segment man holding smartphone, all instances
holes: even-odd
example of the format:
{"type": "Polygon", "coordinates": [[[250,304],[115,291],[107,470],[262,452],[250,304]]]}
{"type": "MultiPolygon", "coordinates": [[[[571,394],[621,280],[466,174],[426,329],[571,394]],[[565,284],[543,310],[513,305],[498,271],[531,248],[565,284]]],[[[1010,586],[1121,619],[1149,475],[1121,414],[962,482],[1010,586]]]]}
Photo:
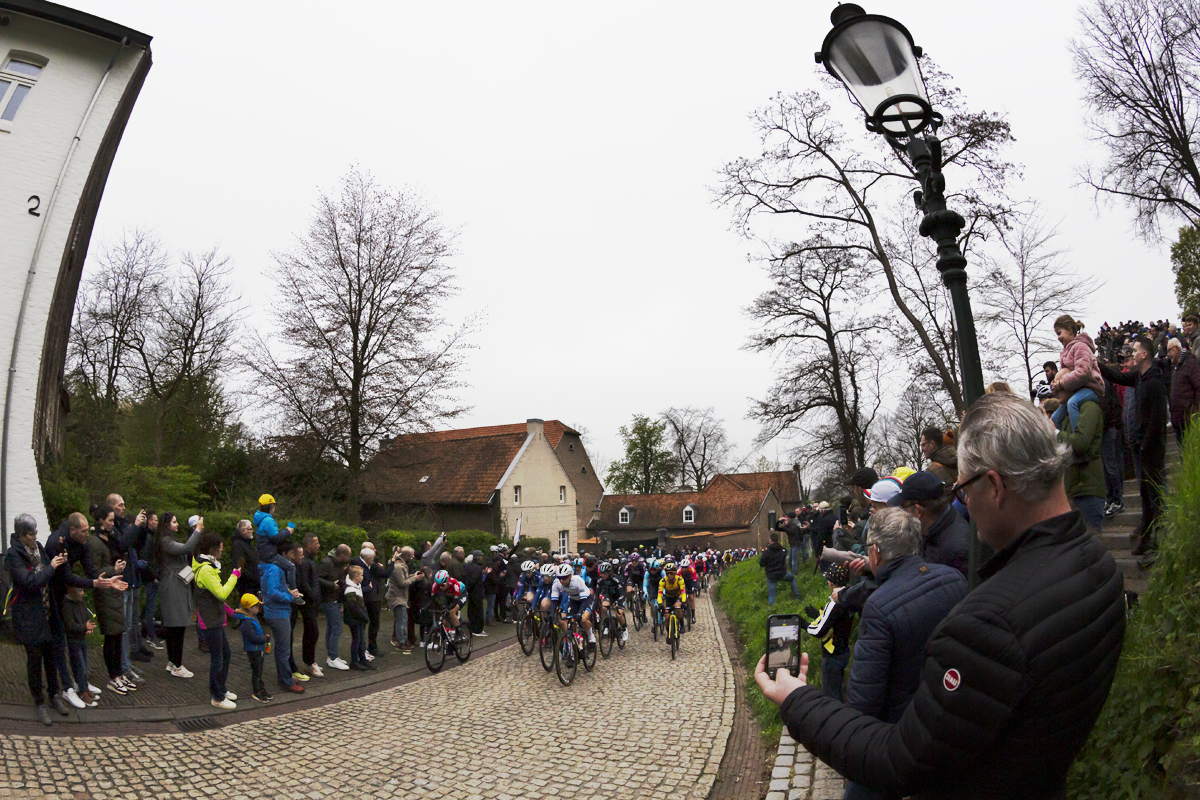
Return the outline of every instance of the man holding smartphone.
{"type": "MultiPolygon", "coordinates": [[[[958,453],[960,470],[951,494],[967,505],[980,537],[997,552],[979,571],[983,582],[945,617],[925,644],[920,682],[912,701],[894,723],[877,719],[806,686],[807,658],[802,656],[799,677],[781,671],[772,680],[761,661],[754,677],[766,697],[778,704],[791,736],[846,777],[874,791],[917,797],[1064,798],[1067,771],[1086,741],[1107,698],[1119,659],[1125,626],[1124,578],[1103,542],[1090,535],[1080,513],[1071,509],[1062,481],[1072,450],[1058,441],[1053,426],[1034,406],[1015,396],[998,392],[975,401],[963,418],[958,453]]],[[[868,534],[874,542],[878,516],[873,518],[868,534]]]]}

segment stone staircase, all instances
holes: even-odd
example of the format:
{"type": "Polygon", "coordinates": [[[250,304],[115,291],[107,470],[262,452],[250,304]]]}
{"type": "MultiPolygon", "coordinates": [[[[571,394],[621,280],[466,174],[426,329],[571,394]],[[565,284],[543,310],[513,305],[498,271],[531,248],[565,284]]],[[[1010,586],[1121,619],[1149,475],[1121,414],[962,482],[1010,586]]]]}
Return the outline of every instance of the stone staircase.
{"type": "MultiPolygon", "coordinates": [[[[1140,522],[1142,510],[1139,485],[1136,478],[1124,481],[1124,511],[1112,517],[1106,518],[1101,536],[1112,553],[1123,572],[1126,591],[1142,594],[1148,589],[1150,566],[1139,566],[1140,557],[1132,555],[1130,536],[1140,522]]],[[[1167,435],[1166,464],[1168,480],[1173,467],[1179,463],[1180,457],[1173,429],[1168,426],[1167,435]]]]}

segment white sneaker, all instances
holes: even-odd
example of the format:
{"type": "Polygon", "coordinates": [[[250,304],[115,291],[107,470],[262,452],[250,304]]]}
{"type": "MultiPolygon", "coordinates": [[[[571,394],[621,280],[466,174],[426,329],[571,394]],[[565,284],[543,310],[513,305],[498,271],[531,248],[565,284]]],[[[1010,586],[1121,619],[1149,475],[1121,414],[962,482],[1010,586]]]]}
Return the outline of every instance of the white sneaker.
{"type": "Polygon", "coordinates": [[[628,642],[628,631],[627,629],[623,631],[622,632],[621,637],[621,641],[624,642],[628,642]]]}
{"type": "Polygon", "coordinates": [[[418,643],[418,646],[422,649],[426,649],[427,645],[426,646],[426,642],[422,641],[418,643]]]}
{"type": "Polygon", "coordinates": [[[227,691],[225,695],[225,700],[233,702],[237,700],[238,698],[236,694],[227,691]]]}
{"type": "Polygon", "coordinates": [[[121,675],[115,680],[121,683],[126,692],[137,691],[137,684],[124,675],[121,675]]]}
{"type": "Polygon", "coordinates": [[[63,692],[63,698],[72,706],[78,709],[83,709],[87,706],[78,695],[74,688],[69,688],[63,692]]]}
{"type": "Polygon", "coordinates": [[[374,661],[376,657],[370,653],[368,651],[366,654],[365,652],[365,657],[366,661],[371,662],[369,661],[374,661]]]}
{"type": "Polygon", "coordinates": [[[334,669],[343,670],[349,670],[348,664],[340,658],[333,659],[327,658],[327,666],[334,669]]]}
{"type": "Polygon", "coordinates": [[[101,694],[101,689],[98,687],[89,683],[88,686],[88,691],[94,695],[97,695],[101,694]]]}
{"type": "Polygon", "coordinates": [[[310,665],[309,668],[310,674],[314,677],[324,677],[324,674],[319,665],[315,664],[310,665]]]}
{"type": "Polygon", "coordinates": [[[236,709],[236,704],[228,699],[225,699],[220,701],[214,700],[210,700],[211,705],[215,707],[228,710],[232,710],[236,709]]]}
{"type": "Polygon", "coordinates": [[[180,678],[189,678],[193,677],[193,673],[181,665],[179,666],[168,664],[167,671],[174,676],[180,678]]]}

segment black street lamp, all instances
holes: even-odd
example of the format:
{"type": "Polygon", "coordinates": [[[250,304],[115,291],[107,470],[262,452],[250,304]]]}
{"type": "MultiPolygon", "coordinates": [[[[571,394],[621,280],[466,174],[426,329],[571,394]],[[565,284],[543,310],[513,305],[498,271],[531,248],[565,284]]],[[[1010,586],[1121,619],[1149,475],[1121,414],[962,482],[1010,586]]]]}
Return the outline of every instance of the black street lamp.
{"type": "MultiPolygon", "coordinates": [[[[845,86],[865,114],[867,129],[883,135],[894,148],[907,154],[922,187],[913,194],[917,206],[924,214],[918,231],[936,243],[939,256],[936,265],[951,296],[956,331],[964,403],[968,406],[985,393],[976,332],[967,289],[966,261],[957,242],[966,220],[946,206],[941,143],[935,134],[943,119],[930,105],[918,62],[922,52],[905,26],[888,17],[866,13],[862,7],[852,3],[839,4],[831,14],[832,27],[815,58],[845,86]]],[[[973,534],[970,552],[970,579],[973,587],[977,581],[977,570],[985,556],[982,543],[973,534]]]]}

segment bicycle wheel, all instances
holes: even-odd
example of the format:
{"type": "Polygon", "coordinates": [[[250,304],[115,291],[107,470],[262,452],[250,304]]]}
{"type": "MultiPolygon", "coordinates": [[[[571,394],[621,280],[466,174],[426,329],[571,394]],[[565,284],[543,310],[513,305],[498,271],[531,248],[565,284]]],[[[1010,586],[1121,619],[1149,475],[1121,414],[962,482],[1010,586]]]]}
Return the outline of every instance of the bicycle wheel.
{"type": "Polygon", "coordinates": [[[524,613],[516,624],[516,629],[517,637],[523,652],[526,656],[531,656],[537,643],[534,631],[534,619],[532,614],[528,612],[524,613]]]}
{"type": "Polygon", "coordinates": [[[599,648],[597,643],[588,642],[586,635],[580,634],[583,640],[582,661],[586,671],[590,672],[594,670],[597,662],[597,653],[599,648]]]}
{"type": "Polygon", "coordinates": [[[544,670],[549,672],[555,669],[556,634],[553,624],[547,620],[543,620],[539,631],[538,640],[539,657],[544,670]]]}
{"type": "Polygon", "coordinates": [[[598,639],[600,654],[603,658],[608,659],[611,655],[613,647],[617,637],[616,629],[617,625],[616,621],[609,612],[604,618],[604,622],[599,634],[598,639]]]}
{"type": "Polygon", "coordinates": [[[634,630],[640,631],[645,620],[643,615],[644,613],[641,599],[636,597],[633,601],[632,611],[634,630]]]}
{"type": "Polygon", "coordinates": [[[447,643],[441,625],[436,623],[426,636],[426,646],[424,650],[424,655],[427,667],[433,673],[437,673],[444,664],[446,656],[446,647],[447,643]]]}
{"type": "Polygon", "coordinates": [[[670,645],[670,649],[671,659],[675,661],[678,648],[678,643],[680,632],[678,619],[673,613],[668,622],[668,633],[667,637],[670,645]]]}
{"type": "Polygon", "coordinates": [[[654,611],[654,616],[651,622],[652,628],[652,636],[654,641],[657,642],[657,638],[659,630],[659,619],[658,612],[654,611]]]}
{"type": "Polygon", "coordinates": [[[469,659],[472,649],[474,636],[468,631],[461,631],[464,635],[460,638],[456,640],[454,649],[456,657],[461,664],[465,662],[469,659]]]}
{"type": "Polygon", "coordinates": [[[575,678],[577,667],[576,653],[572,635],[569,631],[566,635],[556,637],[556,644],[554,648],[554,669],[561,684],[568,687],[575,678]]]}
{"type": "Polygon", "coordinates": [[[625,642],[621,631],[615,631],[614,633],[616,644],[619,649],[624,649],[626,642],[625,642]]]}

